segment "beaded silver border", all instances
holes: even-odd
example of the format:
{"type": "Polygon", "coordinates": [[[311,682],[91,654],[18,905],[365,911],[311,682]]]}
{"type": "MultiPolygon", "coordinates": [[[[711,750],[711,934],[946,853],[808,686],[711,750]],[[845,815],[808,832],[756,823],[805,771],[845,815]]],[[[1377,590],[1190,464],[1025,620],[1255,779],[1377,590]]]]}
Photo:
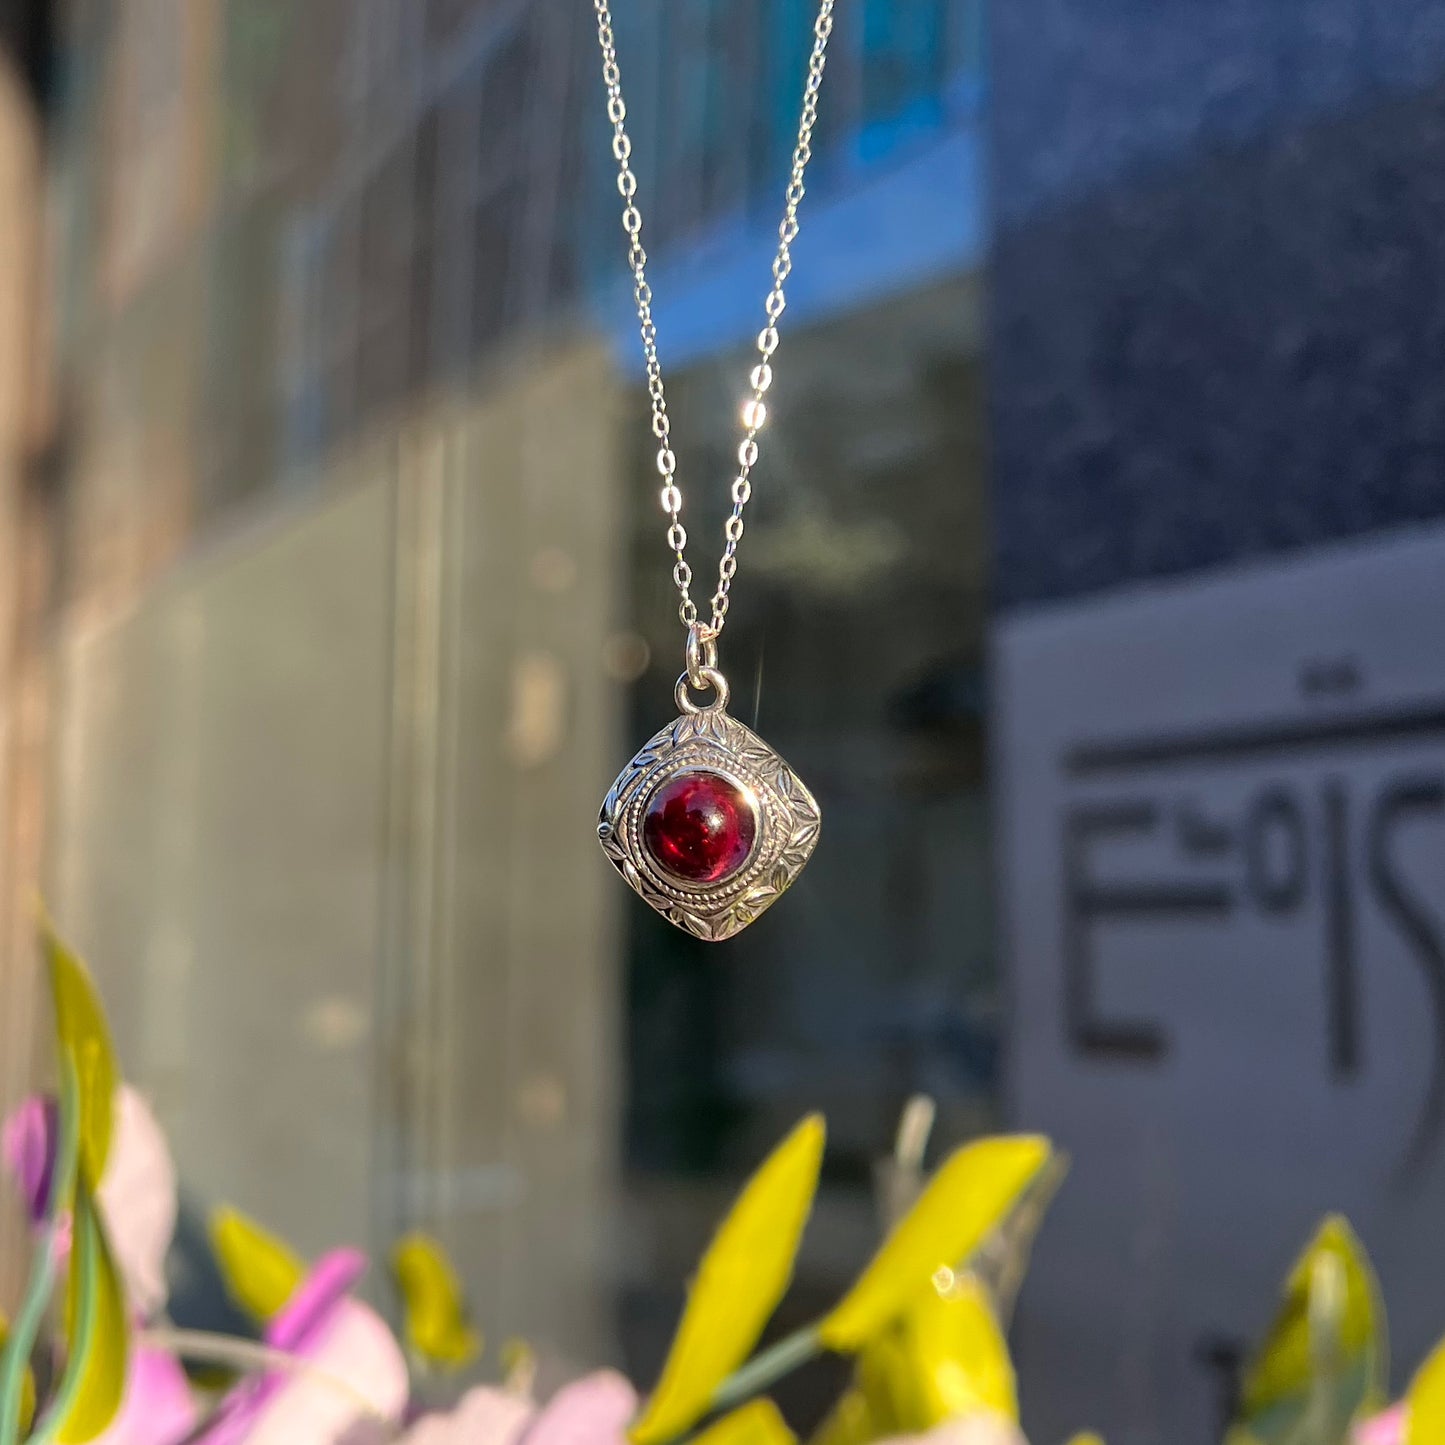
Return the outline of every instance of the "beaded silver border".
{"type": "Polygon", "coordinates": [[[699,938],[715,942],[734,936],[758,917],[790,887],[817,846],[821,820],[817,802],[780,755],[718,705],[683,715],[656,734],[619,774],[599,811],[598,834],[602,849],[635,891],[670,922],[699,938]],[[757,807],[758,831],[750,857],[742,869],[717,885],[690,885],[661,870],[642,844],[642,822],[652,793],[683,772],[700,770],[719,772],[748,791],[757,807]]]}

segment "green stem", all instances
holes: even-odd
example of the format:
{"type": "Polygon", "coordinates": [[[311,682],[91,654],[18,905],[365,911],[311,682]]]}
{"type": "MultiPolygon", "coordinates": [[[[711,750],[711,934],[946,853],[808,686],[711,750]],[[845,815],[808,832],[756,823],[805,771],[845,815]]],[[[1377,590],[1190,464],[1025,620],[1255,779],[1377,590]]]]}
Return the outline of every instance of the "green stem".
{"type": "MultiPolygon", "coordinates": [[[[98,1251],[95,1236],[98,1226],[93,1213],[95,1206],[89,1199],[78,1199],[76,1203],[71,1269],[78,1272],[76,1316],[72,1342],[90,1342],[98,1300],[94,1263],[98,1251]]],[[[55,1395],[32,1435],[29,1445],[49,1445],[62,1422],[66,1420],[87,1372],[89,1362],[87,1350],[72,1348],[55,1395]]]]}
{"type": "Polygon", "coordinates": [[[37,1250],[22,1307],[0,1360],[0,1445],[17,1445],[20,1426],[21,1399],[31,1351],[49,1300],[54,1275],[58,1226],[52,1225],[47,1230],[37,1250]]]}
{"type": "Polygon", "coordinates": [[[53,1291],[63,1208],[69,1208],[73,1198],[79,1151],[78,1081],[74,1061],[63,1054],[61,1071],[59,1148],[47,1206],[47,1225],[32,1267],[20,1313],[0,1359],[0,1445],[18,1445],[20,1405],[25,1373],[53,1291]]]}
{"type": "Polygon", "coordinates": [[[719,1386],[711,1401],[711,1410],[715,1413],[725,1412],[745,1403],[823,1352],[817,1326],[808,1326],[781,1340],[746,1363],[719,1386]]]}
{"type": "Polygon", "coordinates": [[[224,1365],[246,1374],[276,1371],[310,1379],[342,1395],[363,1414],[374,1422],[389,1423],[383,1413],[359,1390],[347,1381],[307,1359],[258,1342],[204,1331],[170,1328],[158,1328],[142,1332],[140,1342],[183,1358],[207,1363],[224,1365]]]}

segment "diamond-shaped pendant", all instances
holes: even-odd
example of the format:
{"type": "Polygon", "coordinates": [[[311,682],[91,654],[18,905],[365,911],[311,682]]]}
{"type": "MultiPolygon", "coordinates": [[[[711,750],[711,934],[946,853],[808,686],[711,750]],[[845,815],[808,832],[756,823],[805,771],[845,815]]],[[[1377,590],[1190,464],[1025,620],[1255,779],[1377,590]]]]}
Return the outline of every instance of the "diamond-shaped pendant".
{"type": "Polygon", "coordinates": [[[687,695],[687,673],[678,681],[677,698],[683,715],[656,735],[625,767],[602,803],[597,832],[604,851],[638,894],[671,922],[700,938],[715,941],[731,937],[752,922],[787,890],[807,862],[819,838],[820,814],[816,801],[782,758],[757,735],[726,712],[727,688],[711,667],[704,674],[718,694],[711,706],[697,707],[687,695]]]}

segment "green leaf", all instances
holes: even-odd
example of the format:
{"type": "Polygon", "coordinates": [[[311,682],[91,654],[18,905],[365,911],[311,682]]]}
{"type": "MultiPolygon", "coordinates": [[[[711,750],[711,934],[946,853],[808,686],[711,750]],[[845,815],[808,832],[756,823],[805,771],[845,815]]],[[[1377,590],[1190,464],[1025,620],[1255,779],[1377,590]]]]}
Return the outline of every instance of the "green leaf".
{"type": "Polygon", "coordinates": [[[120,1076],[103,1007],[86,966],[46,924],[41,929],[41,944],[51,980],[58,1049],[73,1060],[79,1090],[80,1172],[97,1186],[108,1158],[113,1130],[114,1100],[120,1076]]]}
{"type": "Polygon", "coordinates": [[[1279,1445],[1298,1440],[1340,1441],[1346,1436],[1353,1421],[1382,1403],[1387,1370],[1384,1317],[1374,1274],[1364,1250],[1345,1219],[1328,1216],[1290,1271],[1274,1322],[1243,1377],[1239,1412],[1229,1437],[1233,1445],[1279,1445]]]}
{"type": "Polygon", "coordinates": [[[1035,1136],[1007,1136],[981,1140],[958,1150],[944,1162],[909,1213],[899,1222],[854,1286],[820,1326],[819,1337],[825,1346],[841,1353],[856,1353],[918,1300],[931,1279],[942,1270],[960,1269],[987,1236],[1000,1226],[1046,1165],[1052,1152],[1048,1140],[1035,1136]]]}
{"type": "Polygon", "coordinates": [[[719,1386],[746,1359],[787,1288],[816,1191],[825,1138],[823,1118],[810,1115],[789,1135],[748,1182],[702,1259],[658,1385],[630,1433],[637,1445],[656,1445],[683,1433],[704,1416],[719,1386]]]}
{"type": "Polygon", "coordinates": [[[237,1306],[261,1324],[269,1321],[283,1309],[301,1283],[307,1266],[285,1243],[244,1214],[227,1206],[213,1210],[207,1226],[211,1245],[226,1293],[237,1306]]]}
{"type": "Polygon", "coordinates": [[[117,1414],[124,1394],[130,1348],[129,1324],[124,1289],[88,1182],[82,1177],[76,1189],[73,1244],[67,1305],[67,1364],[53,1406],[43,1422],[39,1439],[62,1445],[83,1445],[102,1434],[117,1414]]]}
{"type": "Polygon", "coordinates": [[[707,1428],[695,1438],[693,1445],[796,1445],[796,1436],[787,1425],[773,1402],[766,1399],[758,1399],[730,1413],[707,1428]]]}
{"type": "Polygon", "coordinates": [[[391,1253],[392,1270],[404,1305],[404,1333],[407,1346],[427,1363],[446,1370],[462,1369],[481,1354],[482,1338],[469,1322],[459,1279],[441,1243],[425,1233],[414,1232],[397,1241],[391,1253]]]}

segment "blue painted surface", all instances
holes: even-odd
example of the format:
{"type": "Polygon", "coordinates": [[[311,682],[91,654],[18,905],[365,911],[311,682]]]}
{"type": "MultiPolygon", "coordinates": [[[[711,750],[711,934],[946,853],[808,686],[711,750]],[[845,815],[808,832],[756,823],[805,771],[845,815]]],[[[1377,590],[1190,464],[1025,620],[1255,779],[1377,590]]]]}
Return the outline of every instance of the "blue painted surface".
{"type": "MultiPolygon", "coordinates": [[[[981,0],[858,0],[838,14],[793,273],[787,287],[787,328],[815,323],[980,264],[986,248],[985,101],[981,0]]],[[[813,0],[765,0],[746,94],[719,48],[698,48],[718,32],[715,0],[695,0],[675,9],[643,4],[627,7],[617,34],[649,253],[649,272],[664,364],[683,365],[752,340],[761,326],[816,7],[813,0]],[[745,198],[680,239],[675,235],[674,188],[739,162],[738,145],[747,147],[745,198]]],[[[642,363],[621,231],[595,227],[595,216],[617,210],[611,166],[599,165],[591,172],[582,271],[600,323],[626,372],[640,374],[642,363]]]]}
{"type": "MultiPolygon", "coordinates": [[[[793,248],[795,268],[787,286],[786,328],[796,328],[875,303],[887,295],[980,266],[986,250],[985,150],[978,125],[941,138],[901,165],[805,206],[801,233],[793,248]]],[[[777,243],[776,219],[748,218],[721,225],[707,238],[651,271],[655,314],[664,365],[683,365],[751,341],[764,323],[763,306],[777,243]]],[[[624,371],[640,374],[642,362],[630,287],[621,284],[599,303],[602,322],[624,371]]]]}

